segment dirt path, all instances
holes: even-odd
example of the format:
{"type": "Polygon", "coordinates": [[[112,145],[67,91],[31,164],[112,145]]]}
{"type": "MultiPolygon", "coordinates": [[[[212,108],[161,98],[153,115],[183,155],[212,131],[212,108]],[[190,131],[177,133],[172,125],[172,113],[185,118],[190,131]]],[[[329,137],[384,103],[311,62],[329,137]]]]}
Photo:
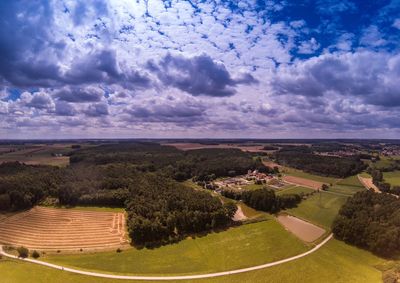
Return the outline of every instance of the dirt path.
{"type": "Polygon", "coordinates": [[[247,218],[244,214],[242,210],[241,205],[237,205],[238,208],[233,218],[234,221],[239,221],[246,220],[247,218]]]}
{"type": "Polygon", "coordinates": [[[369,189],[373,189],[375,193],[381,193],[381,192],[377,187],[375,184],[373,184],[372,178],[368,178],[362,177],[359,175],[357,175],[358,178],[361,183],[365,188],[369,190],[369,189]]]}
{"type": "Polygon", "coordinates": [[[287,230],[302,240],[309,243],[315,241],[323,235],[327,231],[315,225],[295,217],[290,215],[279,215],[277,218],[278,222],[287,230]]]}
{"type": "Polygon", "coordinates": [[[217,277],[241,273],[267,268],[278,265],[288,262],[293,261],[306,256],[315,252],[327,243],[333,236],[331,233],[327,238],[310,250],[301,254],[292,257],[269,263],[261,265],[240,269],[222,272],[203,274],[194,275],[174,276],[138,276],[120,275],[116,275],[101,273],[84,271],[76,269],[66,267],[28,258],[24,259],[18,257],[4,252],[2,247],[0,244],[0,254],[7,257],[41,265],[60,270],[89,276],[105,278],[128,280],[144,280],[148,281],[151,280],[156,281],[179,280],[186,280],[208,278],[217,277]]]}
{"type": "Polygon", "coordinates": [[[298,185],[316,190],[321,189],[321,188],[324,183],[308,179],[299,177],[285,175],[285,176],[282,177],[282,180],[286,182],[291,184],[298,185]]]}

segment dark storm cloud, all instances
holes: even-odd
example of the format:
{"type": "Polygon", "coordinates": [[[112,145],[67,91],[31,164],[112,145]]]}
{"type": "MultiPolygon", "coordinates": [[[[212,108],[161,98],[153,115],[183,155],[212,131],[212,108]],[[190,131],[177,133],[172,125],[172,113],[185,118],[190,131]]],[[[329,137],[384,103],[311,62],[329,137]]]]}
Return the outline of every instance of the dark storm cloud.
{"type": "Polygon", "coordinates": [[[298,95],[306,97],[320,97],[333,94],[341,95],[347,97],[358,97],[365,103],[379,106],[390,107],[395,107],[400,106],[400,55],[391,55],[382,53],[368,52],[353,53],[334,55],[322,55],[303,62],[299,62],[292,66],[278,69],[276,76],[271,84],[275,93],[281,95],[298,95]]]}
{"type": "MultiPolygon", "coordinates": [[[[64,50],[68,47],[64,39],[57,39],[52,32],[54,16],[54,8],[46,1],[0,1],[0,81],[6,81],[13,86],[22,87],[57,87],[65,85],[76,85],[90,83],[96,83],[119,84],[127,88],[142,87],[148,87],[151,83],[146,74],[142,74],[133,68],[126,70],[119,70],[115,51],[106,49],[97,50],[93,47],[91,52],[81,55],[77,52],[66,73],[60,70],[59,63],[63,62],[65,54],[64,50]]],[[[75,10],[64,12],[73,14],[74,19],[84,19],[89,7],[85,2],[77,2],[75,10]]],[[[99,16],[108,14],[106,1],[96,1],[90,5],[91,11],[99,16]]],[[[81,24],[78,20],[74,24],[81,24]]]]}
{"type": "Polygon", "coordinates": [[[51,84],[53,80],[57,80],[59,75],[59,69],[54,63],[42,58],[37,58],[36,54],[46,49],[51,53],[53,49],[62,49],[62,43],[49,40],[48,28],[52,23],[52,10],[48,1],[0,1],[0,77],[17,86],[47,86],[51,84]]]}
{"type": "Polygon", "coordinates": [[[98,104],[93,104],[88,107],[85,111],[86,116],[95,117],[105,116],[109,114],[108,107],[109,106],[105,103],[96,103],[98,104]]]}
{"type": "Polygon", "coordinates": [[[150,61],[148,63],[148,69],[157,74],[158,78],[166,85],[172,86],[191,94],[195,96],[204,95],[219,97],[230,96],[234,95],[236,92],[235,87],[239,84],[251,84],[257,82],[251,74],[244,74],[241,78],[234,79],[227,70],[224,64],[215,61],[209,56],[204,54],[199,56],[188,58],[179,55],[175,56],[168,54],[163,59],[158,62],[150,61]]]}
{"type": "Polygon", "coordinates": [[[99,83],[118,84],[128,88],[145,87],[150,87],[150,80],[146,74],[142,74],[138,71],[130,69],[128,70],[120,70],[118,64],[115,50],[100,50],[88,54],[82,58],[77,58],[73,63],[70,71],[65,74],[64,81],[69,84],[99,83]]]}
{"type": "Polygon", "coordinates": [[[104,95],[104,90],[101,89],[97,87],[87,86],[89,87],[65,87],[61,89],[55,93],[55,97],[62,101],[79,103],[84,102],[97,102],[101,100],[101,99],[104,95]]]}

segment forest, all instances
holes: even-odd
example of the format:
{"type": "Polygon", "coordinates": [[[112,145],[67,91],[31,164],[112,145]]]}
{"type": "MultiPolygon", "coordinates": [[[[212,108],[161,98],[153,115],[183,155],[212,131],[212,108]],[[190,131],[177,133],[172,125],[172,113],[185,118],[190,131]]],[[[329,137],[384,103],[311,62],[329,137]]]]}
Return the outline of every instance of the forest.
{"type": "Polygon", "coordinates": [[[314,154],[309,147],[286,147],[275,153],[274,157],[278,163],[287,166],[306,171],[306,172],[320,175],[344,178],[359,173],[367,167],[358,156],[352,157],[345,157],[325,156],[314,154]]]}
{"type": "Polygon", "coordinates": [[[237,200],[242,200],[246,204],[251,207],[255,209],[260,210],[271,213],[278,213],[281,209],[285,209],[294,207],[302,201],[302,195],[294,194],[276,195],[274,190],[265,188],[261,189],[245,191],[230,190],[226,189],[221,191],[221,194],[226,197],[237,200]]]}
{"type": "Polygon", "coordinates": [[[388,194],[379,194],[367,191],[357,193],[344,204],[340,210],[332,226],[332,230],[336,238],[365,249],[369,250],[378,255],[386,257],[397,257],[400,253],[400,200],[395,197],[388,194]]]}
{"type": "Polygon", "coordinates": [[[40,203],[68,206],[81,205],[124,207],[128,214],[128,225],[129,233],[135,245],[153,246],[177,241],[190,234],[202,233],[223,228],[231,224],[231,219],[236,210],[236,206],[228,201],[222,204],[220,200],[205,192],[194,190],[183,185],[180,181],[192,178],[199,180],[246,173],[249,169],[267,170],[258,159],[239,150],[224,149],[196,150],[192,152],[182,152],[170,147],[153,144],[124,144],[117,145],[107,145],[78,150],[71,155],[71,165],[65,168],[22,164],[15,162],[0,164],[0,211],[28,209],[40,203]]]}

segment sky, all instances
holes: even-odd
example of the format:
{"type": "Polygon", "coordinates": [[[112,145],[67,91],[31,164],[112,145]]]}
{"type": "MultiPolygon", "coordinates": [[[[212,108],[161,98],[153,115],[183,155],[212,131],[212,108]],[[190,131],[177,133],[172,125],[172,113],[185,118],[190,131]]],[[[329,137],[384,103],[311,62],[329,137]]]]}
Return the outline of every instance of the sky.
{"type": "Polygon", "coordinates": [[[154,0],[84,0],[62,1],[16,0],[12,1],[0,1],[0,139],[109,138],[400,138],[400,0],[324,0],[285,1],[259,0],[227,1],[211,0],[196,1],[154,0]]]}

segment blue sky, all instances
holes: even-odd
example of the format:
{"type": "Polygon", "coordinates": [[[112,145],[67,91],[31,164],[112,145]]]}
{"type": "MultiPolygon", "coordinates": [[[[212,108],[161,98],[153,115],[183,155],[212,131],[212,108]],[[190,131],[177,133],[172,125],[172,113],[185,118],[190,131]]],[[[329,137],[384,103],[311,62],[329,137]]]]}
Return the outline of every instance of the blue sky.
{"type": "Polygon", "coordinates": [[[0,1],[0,138],[136,138],[140,137],[245,138],[400,138],[400,0],[374,1],[329,0],[299,1],[167,1],[149,0],[33,1],[0,1]]]}

